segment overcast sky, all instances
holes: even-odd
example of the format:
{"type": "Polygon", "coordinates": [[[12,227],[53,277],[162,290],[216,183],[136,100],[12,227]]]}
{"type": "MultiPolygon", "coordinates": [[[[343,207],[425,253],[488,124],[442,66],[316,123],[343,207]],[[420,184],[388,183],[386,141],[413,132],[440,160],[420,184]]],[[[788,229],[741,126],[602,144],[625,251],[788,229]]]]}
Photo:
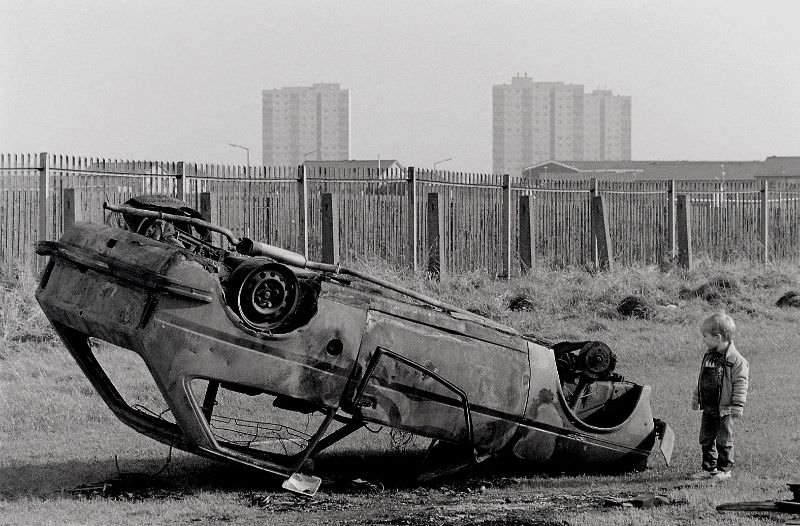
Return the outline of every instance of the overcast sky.
{"type": "Polygon", "coordinates": [[[244,151],[227,146],[231,142],[250,147],[252,164],[261,162],[261,90],[331,81],[351,91],[351,157],[397,159],[406,165],[431,167],[435,160],[453,157],[442,169],[491,171],[491,85],[511,82],[512,75],[526,73],[534,80],[583,84],[588,92],[599,87],[632,97],[632,151],[634,159],[749,160],[774,155],[800,155],[800,2],[664,1],[366,1],[72,1],[2,0],[0,12],[0,152],[52,152],[145,160],[178,160],[244,164],[244,151]]]}

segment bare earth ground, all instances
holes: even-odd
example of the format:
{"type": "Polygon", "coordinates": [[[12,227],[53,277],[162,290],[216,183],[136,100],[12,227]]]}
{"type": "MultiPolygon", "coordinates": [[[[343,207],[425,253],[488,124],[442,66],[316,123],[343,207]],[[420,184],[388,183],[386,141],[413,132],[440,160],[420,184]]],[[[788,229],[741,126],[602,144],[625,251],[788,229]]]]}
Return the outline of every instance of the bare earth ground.
{"type": "MultiPolygon", "coordinates": [[[[54,341],[31,300],[32,286],[5,285],[0,322],[0,524],[355,524],[417,525],[744,524],[780,524],[797,516],[764,512],[718,513],[714,507],[723,502],[790,498],[784,483],[797,480],[800,446],[800,398],[797,363],[800,350],[800,310],[774,308],[774,301],[789,288],[798,288],[796,269],[777,269],[765,280],[762,269],[728,269],[742,284],[741,290],[720,304],[733,314],[740,331],[737,344],[751,363],[751,389],[744,418],[736,424],[737,464],[733,480],[719,483],[691,483],[686,477],[699,467],[699,449],[696,443],[699,414],[687,409],[701,356],[698,322],[716,308],[700,298],[679,299],[679,286],[694,287],[708,279],[710,270],[684,276],[637,270],[597,277],[582,272],[506,282],[470,278],[421,286],[451,301],[477,308],[524,331],[534,330],[552,338],[594,338],[608,342],[620,355],[618,371],[630,379],[653,385],[653,413],[671,423],[678,437],[671,467],[654,455],[646,472],[621,475],[543,475],[485,465],[467,474],[424,487],[412,482],[426,441],[419,439],[398,445],[386,432],[359,434],[343,448],[317,460],[314,471],[324,479],[319,495],[310,501],[280,491],[276,480],[262,474],[173,451],[140,435],[118,422],[98,397],[60,343],[54,341]],[[634,291],[660,305],[652,318],[643,320],[596,314],[634,291]],[[646,493],[664,494],[671,503],[651,509],[613,508],[603,506],[607,497],[629,497],[646,493]],[[509,311],[506,303],[521,290],[532,302],[531,310],[509,311]]],[[[129,354],[101,347],[101,356],[132,393],[148,380],[129,354]]]]}

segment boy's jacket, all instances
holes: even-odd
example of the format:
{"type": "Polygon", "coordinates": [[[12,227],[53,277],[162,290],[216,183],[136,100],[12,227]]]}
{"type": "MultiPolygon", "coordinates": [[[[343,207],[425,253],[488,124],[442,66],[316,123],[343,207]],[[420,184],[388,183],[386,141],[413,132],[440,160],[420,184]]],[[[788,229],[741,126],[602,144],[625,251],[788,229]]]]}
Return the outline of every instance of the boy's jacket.
{"type": "MultiPolygon", "coordinates": [[[[730,415],[732,406],[744,407],[746,401],[749,379],[749,365],[747,361],[736,349],[734,343],[731,341],[725,354],[725,366],[718,408],[703,407],[704,410],[718,410],[720,416],[730,415]]],[[[701,399],[700,394],[700,378],[693,390],[693,404],[698,405],[701,399]]],[[[708,351],[707,354],[715,351],[708,351]]]]}

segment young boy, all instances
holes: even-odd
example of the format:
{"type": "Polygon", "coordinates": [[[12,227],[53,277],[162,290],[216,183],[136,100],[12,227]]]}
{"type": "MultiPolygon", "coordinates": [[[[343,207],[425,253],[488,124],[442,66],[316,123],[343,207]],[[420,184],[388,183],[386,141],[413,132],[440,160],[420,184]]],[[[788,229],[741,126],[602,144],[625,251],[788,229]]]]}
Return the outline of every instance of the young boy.
{"type": "Polygon", "coordinates": [[[697,384],[693,392],[692,410],[702,409],[699,441],[702,452],[702,470],[691,477],[697,479],[711,478],[717,480],[728,480],[731,476],[731,471],[734,464],[733,427],[732,420],[741,417],[746,400],[749,377],[749,364],[736,349],[733,340],[735,325],[731,317],[720,312],[705,319],[701,326],[703,341],[707,349],[702,361],[701,370],[697,384]]]}

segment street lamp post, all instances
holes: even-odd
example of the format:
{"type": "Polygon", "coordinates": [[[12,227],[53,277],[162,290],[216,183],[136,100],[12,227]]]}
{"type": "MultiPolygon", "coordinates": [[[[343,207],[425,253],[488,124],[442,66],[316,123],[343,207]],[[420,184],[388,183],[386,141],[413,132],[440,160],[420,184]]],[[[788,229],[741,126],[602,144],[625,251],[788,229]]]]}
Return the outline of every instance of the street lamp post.
{"type": "Polygon", "coordinates": [[[228,143],[230,146],[242,149],[246,151],[247,166],[249,169],[250,165],[250,149],[244,146],[232,143],[228,143]]]}
{"type": "Polygon", "coordinates": [[[437,168],[437,165],[452,160],[452,158],[448,157],[449,158],[442,159],[434,162],[433,164],[433,168],[434,172],[437,168]]]}

